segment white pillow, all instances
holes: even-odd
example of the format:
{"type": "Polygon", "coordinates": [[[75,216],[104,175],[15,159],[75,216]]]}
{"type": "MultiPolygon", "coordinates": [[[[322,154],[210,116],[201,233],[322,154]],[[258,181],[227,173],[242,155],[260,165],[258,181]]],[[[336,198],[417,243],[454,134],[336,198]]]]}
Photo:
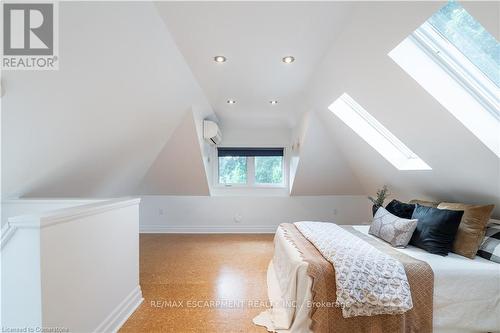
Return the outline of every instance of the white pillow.
{"type": "Polygon", "coordinates": [[[406,247],[408,244],[416,228],[418,220],[413,218],[413,220],[401,218],[392,214],[381,206],[377,211],[374,217],[371,225],[369,229],[369,233],[389,243],[394,247],[406,247]]]}
{"type": "Polygon", "coordinates": [[[490,219],[488,223],[488,225],[491,224],[496,224],[500,225],[500,220],[494,219],[490,219]]]}

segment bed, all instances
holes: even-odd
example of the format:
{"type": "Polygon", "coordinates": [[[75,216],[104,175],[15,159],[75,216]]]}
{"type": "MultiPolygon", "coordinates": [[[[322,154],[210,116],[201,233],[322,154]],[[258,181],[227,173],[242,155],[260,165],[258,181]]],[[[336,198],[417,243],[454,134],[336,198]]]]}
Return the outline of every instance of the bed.
{"type": "MultiPolygon", "coordinates": [[[[434,273],[433,318],[432,323],[433,331],[438,333],[459,332],[500,332],[500,264],[495,263],[479,257],[472,260],[452,253],[445,257],[434,255],[413,246],[409,246],[404,249],[396,249],[414,258],[427,262],[434,273]]],[[[276,306],[263,312],[254,319],[255,324],[265,326],[269,331],[282,332],[310,332],[311,320],[309,315],[310,309],[308,305],[312,298],[311,289],[312,281],[307,273],[308,263],[303,260],[297,249],[285,236],[282,228],[278,228],[275,238],[275,252],[267,273],[268,296],[271,303],[285,305],[282,307],[276,306]],[[286,279],[286,288],[279,287],[283,285],[283,279],[286,279]],[[289,305],[294,304],[293,310],[289,305]]],[[[358,231],[378,241],[383,241],[368,234],[369,226],[353,226],[358,231]]]]}

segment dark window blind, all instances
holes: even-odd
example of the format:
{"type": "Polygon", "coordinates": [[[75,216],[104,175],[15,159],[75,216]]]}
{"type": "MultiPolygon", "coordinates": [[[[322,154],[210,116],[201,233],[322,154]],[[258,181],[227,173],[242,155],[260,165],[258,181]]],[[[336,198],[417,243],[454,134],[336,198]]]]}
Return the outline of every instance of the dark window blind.
{"type": "Polygon", "coordinates": [[[218,157],[231,156],[246,156],[244,157],[253,156],[283,156],[284,152],[284,148],[252,148],[218,147],[218,157]]]}

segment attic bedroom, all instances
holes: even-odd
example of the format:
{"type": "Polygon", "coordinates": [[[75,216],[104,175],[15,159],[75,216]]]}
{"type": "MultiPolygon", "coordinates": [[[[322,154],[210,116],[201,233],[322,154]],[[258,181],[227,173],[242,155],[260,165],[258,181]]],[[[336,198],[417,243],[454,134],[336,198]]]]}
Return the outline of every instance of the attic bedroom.
{"type": "Polygon", "coordinates": [[[1,238],[0,325],[3,332],[206,332],[351,333],[355,332],[472,333],[500,332],[500,3],[487,1],[303,1],[74,1],[2,1],[1,99],[1,238]]]}

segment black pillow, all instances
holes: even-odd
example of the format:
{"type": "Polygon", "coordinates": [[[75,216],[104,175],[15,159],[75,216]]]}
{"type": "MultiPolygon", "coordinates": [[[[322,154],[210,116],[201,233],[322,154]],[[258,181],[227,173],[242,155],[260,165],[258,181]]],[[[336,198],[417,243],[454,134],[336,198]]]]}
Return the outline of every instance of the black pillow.
{"type": "Polygon", "coordinates": [[[415,208],[415,204],[410,204],[404,203],[394,199],[388,205],[387,203],[386,210],[388,211],[392,214],[397,216],[401,218],[410,219],[412,218],[412,215],[415,208]]]}
{"type": "Polygon", "coordinates": [[[431,253],[446,256],[451,251],[452,245],[460,223],[462,216],[464,212],[444,209],[439,209],[417,204],[412,215],[412,219],[418,219],[417,227],[412,236],[410,244],[423,249],[431,253]]]}

